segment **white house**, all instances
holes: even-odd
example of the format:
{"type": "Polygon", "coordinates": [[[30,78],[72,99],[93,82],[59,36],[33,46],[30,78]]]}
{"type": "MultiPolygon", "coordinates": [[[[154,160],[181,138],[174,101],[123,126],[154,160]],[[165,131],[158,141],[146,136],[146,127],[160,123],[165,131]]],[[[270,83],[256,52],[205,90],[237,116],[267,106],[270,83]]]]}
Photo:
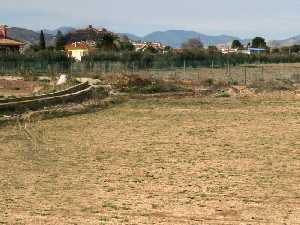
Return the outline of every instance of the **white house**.
{"type": "Polygon", "coordinates": [[[68,44],[65,46],[65,50],[66,50],[69,57],[72,57],[78,61],[81,61],[82,57],[88,54],[92,48],[87,42],[73,42],[75,43],[68,44]]]}

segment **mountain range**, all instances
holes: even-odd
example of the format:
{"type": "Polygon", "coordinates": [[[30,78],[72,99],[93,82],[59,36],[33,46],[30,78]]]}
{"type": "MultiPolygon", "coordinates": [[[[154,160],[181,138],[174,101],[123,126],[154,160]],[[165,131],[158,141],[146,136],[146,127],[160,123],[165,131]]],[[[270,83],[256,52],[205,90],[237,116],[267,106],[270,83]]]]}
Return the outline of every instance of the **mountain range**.
{"type": "MultiPolygon", "coordinates": [[[[26,43],[29,45],[34,45],[39,43],[40,31],[34,31],[29,29],[16,27],[10,27],[12,28],[8,28],[8,35],[10,38],[25,42],[26,43]]],[[[60,27],[60,28],[53,30],[43,30],[45,37],[45,38],[47,45],[53,45],[55,40],[55,36],[59,29],[63,34],[67,34],[67,33],[75,30],[75,28],[69,27],[60,27]]]]}
{"type": "Polygon", "coordinates": [[[294,45],[300,45],[300,35],[298,35],[287,39],[279,40],[277,40],[269,41],[268,45],[275,48],[282,47],[288,47],[294,45]]]}
{"type": "MultiPolygon", "coordinates": [[[[13,27],[9,28],[8,29],[8,37],[10,37],[10,38],[24,42],[28,44],[38,44],[40,35],[40,32],[38,32],[31,30],[23,28],[13,27]]],[[[53,42],[54,38],[54,36],[50,34],[45,33],[45,39],[48,44],[50,44],[53,42]]]]}
{"type": "MultiPolygon", "coordinates": [[[[130,39],[135,41],[158,42],[175,48],[180,47],[183,43],[192,38],[200,39],[205,46],[214,45],[230,45],[231,42],[236,39],[240,41],[245,44],[249,43],[250,39],[243,39],[236,37],[225,35],[220,35],[216,36],[208,35],[200,33],[194,31],[178,30],[170,30],[166,31],[157,31],[141,37],[128,33],[122,33],[122,35],[126,35],[130,39]]],[[[8,29],[8,36],[14,39],[18,40],[23,41],[29,44],[37,44],[39,41],[39,37],[40,31],[35,31],[23,28],[13,27],[8,29]]],[[[45,38],[48,45],[53,45],[57,31],[61,30],[63,34],[76,30],[75,28],[71,27],[61,27],[54,30],[43,30],[45,34],[45,38]]],[[[275,47],[290,46],[296,44],[300,44],[300,35],[299,35],[283,40],[277,40],[269,41],[268,43],[270,47],[275,47]]]]}
{"type": "Polygon", "coordinates": [[[200,33],[194,31],[176,30],[169,30],[167,31],[159,31],[151,33],[142,37],[140,37],[130,34],[124,34],[126,35],[131,39],[135,41],[157,42],[161,42],[162,44],[177,48],[181,46],[182,44],[183,43],[192,38],[201,40],[201,41],[205,46],[214,45],[226,44],[230,43],[234,40],[236,39],[241,40],[240,38],[226,35],[212,36],[200,33]]]}

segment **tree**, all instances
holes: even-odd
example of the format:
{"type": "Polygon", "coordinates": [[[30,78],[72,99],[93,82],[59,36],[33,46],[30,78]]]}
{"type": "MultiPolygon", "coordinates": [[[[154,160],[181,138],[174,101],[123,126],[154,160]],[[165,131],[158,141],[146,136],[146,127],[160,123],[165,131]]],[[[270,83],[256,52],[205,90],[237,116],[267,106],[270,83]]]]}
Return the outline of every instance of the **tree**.
{"type": "Polygon", "coordinates": [[[165,46],[164,48],[164,52],[167,53],[171,53],[173,50],[174,49],[170,46],[165,46]]]}
{"type": "Polygon", "coordinates": [[[232,43],[231,48],[234,49],[242,49],[243,47],[242,43],[238,40],[234,40],[232,43]]]}
{"type": "Polygon", "coordinates": [[[211,55],[215,55],[219,53],[220,52],[218,48],[215,46],[208,46],[207,52],[211,55]]]}
{"type": "Polygon", "coordinates": [[[300,45],[294,45],[290,47],[290,52],[292,53],[296,53],[300,52],[300,45]]]}
{"type": "Polygon", "coordinates": [[[135,49],[133,44],[131,43],[129,38],[127,37],[129,36],[123,35],[120,36],[118,41],[119,41],[120,50],[123,51],[133,51],[135,49]]]}
{"type": "Polygon", "coordinates": [[[65,38],[61,31],[59,29],[56,36],[55,46],[56,50],[64,50],[64,47],[66,43],[65,38]]]}
{"type": "Polygon", "coordinates": [[[272,50],[271,48],[271,53],[280,53],[280,49],[278,48],[273,48],[272,50]]]}
{"type": "Polygon", "coordinates": [[[201,41],[199,39],[193,38],[191,39],[190,39],[186,42],[182,44],[182,48],[185,49],[203,49],[203,45],[201,41]]]}
{"type": "Polygon", "coordinates": [[[134,45],[130,42],[120,42],[120,50],[125,51],[133,51],[135,49],[134,45]]]}
{"type": "Polygon", "coordinates": [[[267,49],[267,45],[265,39],[261,37],[257,37],[252,40],[252,44],[251,47],[254,48],[260,48],[267,49]]]}
{"type": "Polygon", "coordinates": [[[130,42],[130,41],[127,35],[120,35],[119,40],[120,38],[120,42],[130,42]]]}
{"type": "Polygon", "coordinates": [[[158,50],[151,45],[152,44],[147,44],[147,45],[143,50],[143,52],[148,53],[154,54],[158,53],[158,50]]]}
{"type": "Polygon", "coordinates": [[[39,45],[40,50],[42,50],[46,49],[46,43],[45,39],[44,32],[41,30],[40,34],[39,45]]]}
{"type": "Polygon", "coordinates": [[[104,35],[103,36],[101,41],[97,43],[97,48],[103,50],[107,50],[111,51],[113,50],[117,50],[120,44],[117,37],[113,34],[111,33],[107,33],[104,35]]]}

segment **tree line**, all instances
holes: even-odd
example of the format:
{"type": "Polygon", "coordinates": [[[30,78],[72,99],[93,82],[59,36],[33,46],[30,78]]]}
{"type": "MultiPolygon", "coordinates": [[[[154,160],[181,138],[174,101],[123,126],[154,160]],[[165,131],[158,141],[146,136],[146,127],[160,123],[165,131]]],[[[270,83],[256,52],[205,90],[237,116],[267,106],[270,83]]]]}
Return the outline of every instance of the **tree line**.
{"type": "MultiPolygon", "coordinates": [[[[121,63],[124,67],[129,68],[133,67],[142,69],[147,68],[164,68],[181,67],[185,66],[190,67],[198,67],[202,66],[209,67],[222,67],[229,64],[233,65],[257,63],[289,63],[300,62],[300,45],[275,49],[269,49],[264,38],[260,37],[255,38],[245,46],[238,40],[234,40],[231,47],[242,50],[250,47],[255,48],[265,48],[267,51],[263,53],[250,55],[242,54],[222,54],[216,46],[208,46],[206,49],[200,39],[191,39],[182,44],[180,51],[169,46],[166,46],[163,51],[164,55],[152,46],[148,45],[143,50],[137,52],[128,37],[124,36],[119,36],[113,33],[105,32],[104,34],[96,38],[95,50],[88,55],[82,58],[82,63],[92,67],[96,63],[121,63]]],[[[48,46],[45,40],[44,32],[41,30],[40,35],[39,43],[30,48],[22,55],[10,55],[0,58],[0,63],[9,63],[12,65],[30,65],[35,63],[46,66],[49,64],[62,64],[66,67],[70,66],[74,61],[65,54],[64,50],[64,46],[72,41],[82,38],[82,36],[75,37],[69,34],[64,35],[61,31],[57,31],[55,42],[53,46],[48,46]]],[[[84,34],[86,39],[90,38],[91,34],[84,34]]]]}

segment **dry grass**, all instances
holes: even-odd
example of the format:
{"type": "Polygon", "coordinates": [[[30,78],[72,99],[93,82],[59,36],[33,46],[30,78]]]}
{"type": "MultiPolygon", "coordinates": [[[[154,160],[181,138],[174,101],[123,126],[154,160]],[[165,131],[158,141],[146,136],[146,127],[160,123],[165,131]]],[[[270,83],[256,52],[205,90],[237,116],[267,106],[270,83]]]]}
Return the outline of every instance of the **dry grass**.
{"type": "MultiPolygon", "coordinates": [[[[131,75],[137,75],[147,77],[151,77],[157,79],[172,80],[190,83],[197,83],[202,82],[208,79],[212,79],[224,81],[225,80],[234,83],[251,85],[254,82],[265,80],[288,79],[300,83],[300,63],[283,63],[281,64],[254,64],[249,67],[245,68],[245,66],[232,66],[228,69],[227,67],[221,68],[205,68],[207,67],[197,68],[176,69],[156,70],[143,70],[132,73],[133,72],[127,72],[131,75]]],[[[106,74],[105,78],[115,77],[115,72],[106,74]]]]}
{"type": "Polygon", "coordinates": [[[300,132],[300,103],[298,98],[280,96],[276,97],[229,98],[201,98],[134,100],[100,112],[42,121],[0,128],[0,224],[167,224],[300,224],[300,180],[299,175],[300,161],[300,132]]]}

